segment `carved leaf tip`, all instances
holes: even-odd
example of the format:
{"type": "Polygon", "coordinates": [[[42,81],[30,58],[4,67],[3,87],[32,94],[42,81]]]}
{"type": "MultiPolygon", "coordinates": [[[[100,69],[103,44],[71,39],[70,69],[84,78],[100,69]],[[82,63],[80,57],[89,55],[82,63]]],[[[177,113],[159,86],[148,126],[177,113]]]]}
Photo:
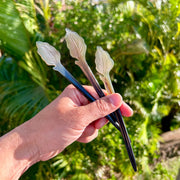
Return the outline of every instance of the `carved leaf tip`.
{"type": "Polygon", "coordinates": [[[108,74],[113,67],[114,66],[114,62],[111,58],[109,54],[104,50],[103,49],[102,47],[98,46],[97,45],[97,50],[95,56],[95,58],[96,70],[102,75],[108,74]]]}
{"type": "Polygon", "coordinates": [[[37,41],[36,44],[36,45],[38,49],[37,51],[38,53],[45,62],[47,65],[51,65],[56,66],[59,62],[60,64],[60,60],[61,56],[59,52],[52,46],[46,42],[37,41]]]}
{"type": "Polygon", "coordinates": [[[65,31],[66,29],[65,41],[66,39],[67,47],[69,48],[71,56],[74,58],[78,59],[79,60],[84,60],[85,62],[85,55],[87,47],[85,43],[83,38],[82,37],[78,35],[78,33],[72,31],[66,28],[65,31]]]}

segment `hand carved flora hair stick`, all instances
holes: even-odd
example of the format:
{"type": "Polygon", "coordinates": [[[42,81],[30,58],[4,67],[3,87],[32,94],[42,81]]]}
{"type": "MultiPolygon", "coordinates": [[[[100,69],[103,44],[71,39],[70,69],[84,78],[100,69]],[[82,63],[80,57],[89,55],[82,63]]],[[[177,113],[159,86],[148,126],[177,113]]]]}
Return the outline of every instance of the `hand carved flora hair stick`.
{"type": "MultiPolygon", "coordinates": [[[[109,94],[111,94],[115,92],[111,81],[109,73],[111,69],[112,69],[114,65],[114,61],[111,59],[110,55],[99,46],[98,45],[97,50],[95,56],[96,69],[98,72],[101,80],[103,81],[105,88],[109,94]]],[[[135,159],[133,151],[131,146],[131,142],[124,122],[119,108],[115,113],[115,117],[116,116],[118,121],[120,125],[121,132],[126,146],[131,163],[135,171],[137,171],[135,159]]]]}
{"type": "MultiPolygon", "coordinates": [[[[67,45],[70,51],[70,53],[72,57],[77,59],[76,63],[82,70],[88,79],[91,83],[98,94],[100,98],[101,97],[105,96],[99,84],[91,70],[86,61],[86,60],[85,56],[87,47],[82,37],[81,37],[75,32],[71,31],[68,29],[66,29],[66,34],[65,39],[67,43],[67,45]]],[[[110,94],[115,92],[114,91],[109,75],[109,72],[112,68],[114,64],[113,60],[110,57],[108,53],[102,50],[103,49],[99,47],[97,48],[96,57],[96,67],[101,76],[100,77],[103,81],[105,84],[106,89],[110,94]]],[[[133,151],[131,146],[130,139],[123,120],[120,110],[118,109],[117,111],[112,114],[112,119],[113,117],[114,122],[118,122],[120,131],[121,131],[124,140],[128,153],[130,160],[134,170],[137,171],[135,159],[133,151]]]]}

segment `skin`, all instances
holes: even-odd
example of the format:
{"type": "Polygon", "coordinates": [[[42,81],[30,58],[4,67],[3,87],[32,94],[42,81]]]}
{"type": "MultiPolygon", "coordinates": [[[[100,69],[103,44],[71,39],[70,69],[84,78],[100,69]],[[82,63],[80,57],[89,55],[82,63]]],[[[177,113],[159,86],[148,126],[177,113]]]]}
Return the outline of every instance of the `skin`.
{"type": "Polygon", "coordinates": [[[92,94],[97,100],[91,104],[73,85],[69,85],[58,97],[35,116],[31,119],[22,124],[0,138],[0,179],[4,180],[17,179],[32,165],[40,161],[45,161],[52,158],[64,150],[64,149],[75,141],[78,141],[84,143],[88,143],[97,137],[99,128],[100,129],[108,122],[104,117],[119,108],[124,116],[131,116],[133,113],[132,109],[124,102],[119,94],[113,94],[99,99],[93,88],[89,86],[84,86],[86,90],[92,94]]]}

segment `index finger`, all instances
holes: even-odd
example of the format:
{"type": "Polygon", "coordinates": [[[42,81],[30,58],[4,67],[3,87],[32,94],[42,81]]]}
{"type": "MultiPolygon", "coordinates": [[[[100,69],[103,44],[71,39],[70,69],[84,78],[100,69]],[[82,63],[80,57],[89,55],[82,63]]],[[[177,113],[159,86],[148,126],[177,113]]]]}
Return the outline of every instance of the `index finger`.
{"type": "Polygon", "coordinates": [[[133,111],[130,106],[123,101],[121,106],[120,107],[121,114],[124,116],[129,117],[133,115],[133,111]]]}

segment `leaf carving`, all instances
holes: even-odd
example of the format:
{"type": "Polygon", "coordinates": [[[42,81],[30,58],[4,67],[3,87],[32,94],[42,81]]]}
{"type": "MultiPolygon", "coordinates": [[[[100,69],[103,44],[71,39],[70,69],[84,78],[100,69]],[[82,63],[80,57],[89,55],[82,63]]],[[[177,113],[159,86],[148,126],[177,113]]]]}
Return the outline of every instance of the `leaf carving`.
{"type": "Polygon", "coordinates": [[[67,43],[67,47],[69,48],[71,56],[77,59],[77,60],[81,60],[85,61],[85,55],[87,47],[85,43],[83,38],[78,35],[77,33],[72,31],[68,29],[66,29],[66,32],[65,39],[67,43]]]}
{"type": "Polygon", "coordinates": [[[47,65],[51,65],[56,66],[59,64],[60,64],[60,60],[61,56],[59,52],[52,46],[46,42],[37,41],[36,44],[36,45],[38,49],[37,53],[38,51],[38,53],[47,65]]]}
{"type": "Polygon", "coordinates": [[[110,70],[112,69],[114,65],[114,61],[113,61],[108,53],[101,48],[103,47],[98,46],[97,49],[95,56],[96,56],[95,61],[96,65],[96,69],[99,73],[103,75],[104,74],[109,74],[110,70]]]}
{"type": "Polygon", "coordinates": [[[95,58],[96,70],[98,71],[100,78],[103,82],[106,89],[109,94],[110,92],[110,94],[114,92],[114,88],[113,88],[111,80],[109,74],[110,70],[112,69],[114,65],[114,61],[113,61],[108,53],[101,48],[103,47],[98,46],[97,49],[95,56],[95,58]]]}

